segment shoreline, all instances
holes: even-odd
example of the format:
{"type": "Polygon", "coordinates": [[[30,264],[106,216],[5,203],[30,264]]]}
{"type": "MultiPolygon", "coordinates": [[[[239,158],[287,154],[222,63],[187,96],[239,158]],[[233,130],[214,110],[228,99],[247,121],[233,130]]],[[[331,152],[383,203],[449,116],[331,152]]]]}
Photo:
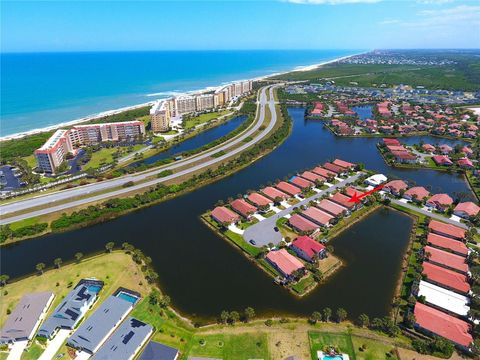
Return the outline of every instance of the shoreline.
{"type": "Polygon", "coordinates": [[[72,126],[104,117],[147,106],[151,106],[157,99],[157,97],[165,96],[167,94],[178,96],[189,94],[199,94],[217,89],[238,81],[243,81],[247,80],[256,81],[261,81],[276,76],[296,71],[309,71],[325,65],[343,60],[364,53],[362,52],[333,59],[310,65],[298,66],[289,70],[261,76],[255,78],[239,80],[234,81],[215,86],[208,86],[204,88],[196,90],[180,92],[174,91],[170,91],[148,94],[147,96],[152,97],[152,101],[134,105],[104,111],[94,114],[88,115],[84,117],[63,122],[57,124],[16,133],[0,137],[0,142],[21,139],[25,137],[55,130],[64,127],[72,126]]]}

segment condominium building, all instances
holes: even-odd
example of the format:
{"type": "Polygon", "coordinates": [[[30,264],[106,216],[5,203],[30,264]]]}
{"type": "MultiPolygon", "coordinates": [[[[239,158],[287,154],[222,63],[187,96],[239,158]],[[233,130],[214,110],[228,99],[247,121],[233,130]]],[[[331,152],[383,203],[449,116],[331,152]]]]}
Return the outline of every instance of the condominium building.
{"type": "Polygon", "coordinates": [[[240,96],[243,92],[243,90],[242,83],[240,82],[238,83],[233,84],[234,89],[233,94],[235,96],[240,96]]]}
{"type": "Polygon", "coordinates": [[[68,134],[69,130],[57,130],[45,143],[41,148],[35,150],[34,154],[36,158],[38,167],[41,171],[49,173],[55,173],[55,170],[62,164],[65,159],[67,154],[73,152],[73,146],[68,134]]]}
{"type": "Polygon", "coordinates": [[[38,167],[41,171],[54,174],[57,168],[65,161],[67,154],[74,152],[74,146],[88,145],[108,141],[118,141],[131,140],[145,134],[145,129],[143,121],[130,121],[126,122],[109,123],[99,124],[77,125],[68,130],[57,130],[45,143],[41,148],[35,150],[34,154],[36,158],[38,167]]]}
{"type": "Polygon", "coordinates": [[[170,101],[157,101],[154,105],[150,111],[151,121],[151,127],[153,132],[165,132],[169,130],[170,126],[170,121],[171,115],[169,103],[173,103],[170,101]]]}
{"type": "Polygon", "coordinates": [[[196,110],[196,98],[193,96],[180,96],[175,98],[175,115],[178,116],[187,113],[195,112],[196,110]]]}
{"type": "Polygon", "coordinates": [[[220,91],[216,91],[214,95],[214,107],[216,108],[220,107],[224,105],[224,92],[220,91]]]}
{"type": "Polygon", "coordinates": [[[214,95],[212,94],[204,94],[196,96],[196,111],[203,111],[208,109],[212,109],[214,106],[214,95]]]}

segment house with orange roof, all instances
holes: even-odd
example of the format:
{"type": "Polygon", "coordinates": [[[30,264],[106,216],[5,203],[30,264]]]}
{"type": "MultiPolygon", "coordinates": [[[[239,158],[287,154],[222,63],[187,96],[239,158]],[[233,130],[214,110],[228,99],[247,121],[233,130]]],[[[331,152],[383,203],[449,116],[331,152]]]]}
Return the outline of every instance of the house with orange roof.
{"type": "Polygon", "coordinates": [[[265,257],[268,262],[285,277],[285,279],[289,281],[294,280],[295,276],[295,273],[299,271],[302,272],[304,271],[304,267],[303,263],[284,249],[279,250],[271,251],[265,257]]]}
{"type": "Polygon", "coordinates": [[[418,202],[422,202],[427,198],[431,195],[430,194],[428,190],[423,187],[419,186],[415,187],[413,187],[405,191],[405,192],[402,197],[408,200],[410,200],[418,202]]]}
{"type": "Polygon", "coordinates": [[[249,203],[243,199],[236,199],[230,203],[230,205],[234,211],[238,213],[242,216],[247,219],[250,219],[251,215],[253,215],[257,210],[257,208],[249,203]]]}
{"type": "Polygon", "coordinates": [[[213,219],[217,222],[222,225],[227,224],[232,224],[236,223],[240,220],[240,216],[231,210],[223,206],[218,206],[210,214],[213,219]]]}
{"type": "Polygon", "coordinates": [[[300,236],[293,241],[291,248],[298,256],[306,261],[313,263],[316,259],[320,259],[325,258],[327,254],[326,247],[322,244],[307,236],[300,236]]]}
{"type": "Polygon", "coordinates": [[[383,189],[384,190],[389,192],[393,195],[398,196],[400,196],[402,191],[407,190],[408,186],[404,181],[400,180],[393,180],[387,183],[386,183],[383,189]]]}
{"type": "Polygon", "coordinates": [[[436,220],[431,220],[429,224],[429,230],[434,233],[444,236],[459,240],[464,240],[466,235],[466,231],[459,227],[451,224],[447,224],[436,220]]]}
{"type": "Polygon", "coordinates": [[[290,195],[290,196],[294,196],[297,195],[301,193],[301,189],[295,186],[284,181],[280,181],[279,183],[275,185],[276,188],[281,191],[290,195]]]}
{"type": "Polygon", "coordinates": [[[467,219],[474,217],[480,212],[480,207],[476,204],[472,202],[462,202],[457,205],[454,209],[453,213],[458,216],[467,219]]]}
{"type": "Polygon", "coordinates": [[[447,194],[436,194],[429,198],[426,203],[426,206],[432,209],[434,209],[440,212],[445,212],[453,203],[453,199],[447,194]]]}

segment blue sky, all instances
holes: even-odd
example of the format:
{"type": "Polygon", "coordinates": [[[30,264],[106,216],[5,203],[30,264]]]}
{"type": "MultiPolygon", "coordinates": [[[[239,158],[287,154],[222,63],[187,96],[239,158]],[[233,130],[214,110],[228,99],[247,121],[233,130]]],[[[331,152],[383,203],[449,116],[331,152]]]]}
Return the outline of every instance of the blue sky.
{"type": "Polygon", "coordinates": [[[1,44],[1,52],[48,51],[148,50],[235,49],[363,49],[386,48],[480,48],[480,1],[430,0],[293,0],[272,1],[171,1],[115,2],[37,1],[33,2],[17,1],[1,1],[1,44]]]}

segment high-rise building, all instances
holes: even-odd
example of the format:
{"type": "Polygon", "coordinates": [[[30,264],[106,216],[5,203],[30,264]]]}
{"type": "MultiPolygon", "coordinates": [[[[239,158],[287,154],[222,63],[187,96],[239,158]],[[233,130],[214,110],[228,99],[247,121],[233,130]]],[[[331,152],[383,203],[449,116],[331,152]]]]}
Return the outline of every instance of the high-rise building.
{"type": "Polygon", "coordinates": [[[180,96],[175,98],[175,115],[178,116],[187,113],[195,112],[196,110],[196,98],[193,96],[180,96]]]}
{"type": "Polygon", "coordinates": [[[214,106],[214,95],[212,94],[203,94],[201,95],[197,95],[196,98],[196,111],[202,111],[213,108],[214,106]]]}
{"type": "Polygon", "coordinates": [[[170,120],[171,116],[170,107],[170,101],[157,101],[151,109],[150,111],[151,123],[151,127],[153,132],[165,132],[169,130],[170,126],[170,120]]]}
{"type": "Polygon", "coordinates": [[[73,147],[68,134],[70,130],[57,130],[45,143],[45,144],[34,152],[37,162],[38,168],[42,171],[49,173],[55,173],[55,171],[64,161],[67,154],[73,151],[73,147]]]}
{"type": "Polygon", "coordinates": [[[219,91],[217,90],[214,95],[214,107],[216,108],[220,107],[224,105],[224,93],[221,91],[219,91]]]}

